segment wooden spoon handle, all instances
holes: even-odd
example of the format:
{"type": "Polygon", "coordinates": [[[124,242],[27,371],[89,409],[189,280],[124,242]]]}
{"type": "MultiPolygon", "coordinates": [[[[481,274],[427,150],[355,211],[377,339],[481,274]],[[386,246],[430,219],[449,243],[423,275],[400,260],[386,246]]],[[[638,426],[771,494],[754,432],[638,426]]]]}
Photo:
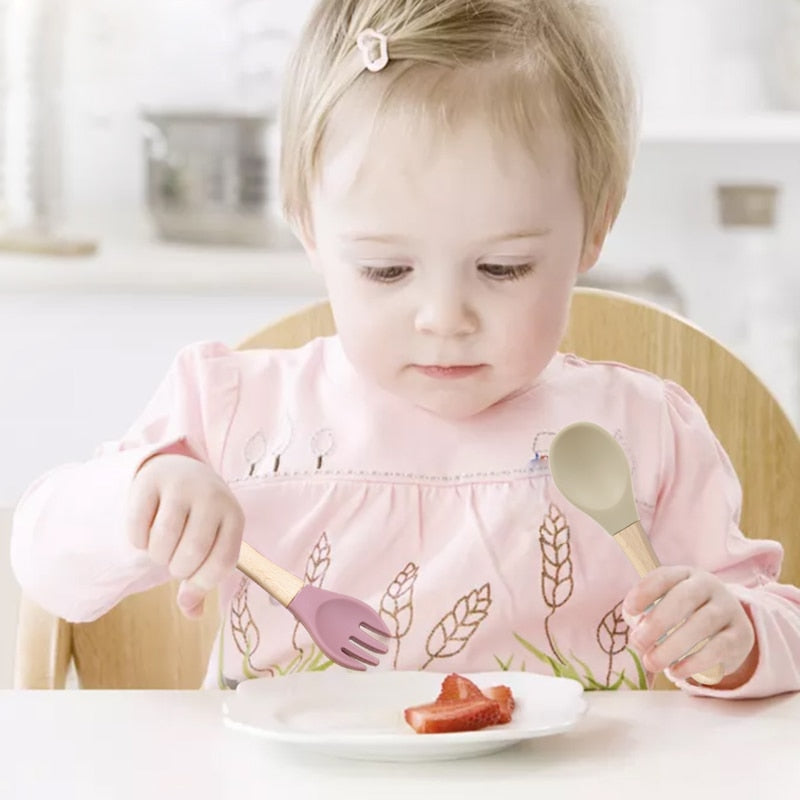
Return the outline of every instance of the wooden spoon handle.
{"type": "Polygon", "coordinates": [[[649,539],[639,520],[613,535],[614,539],[621,548],[641,578],[661,565],[653,549],[649,539]]]}
{"type": "MultiPolygon", "coordinates": [[[[638,520],[613,536],[641,577],[658,567],[660,563],[640,522],[638,520]]],[[[704,685],[713,685],[720,682],[724,676],[724,670],[722,664],[717,664],[705,673],[699,673],[692,675],[693,680],[704,685]]],[[[704,640],[693,647],[684,657],[691,655],[704,647],[708,640],[704,640]]]]}
{"type": "Polygon", "coordinates": [[[299,578],[270,561],[253,548],[249,544],[242,542],[237,563],[237,568],[267,592],[285,607],[289,605],[304,585],[303,581],[299,578]]]}

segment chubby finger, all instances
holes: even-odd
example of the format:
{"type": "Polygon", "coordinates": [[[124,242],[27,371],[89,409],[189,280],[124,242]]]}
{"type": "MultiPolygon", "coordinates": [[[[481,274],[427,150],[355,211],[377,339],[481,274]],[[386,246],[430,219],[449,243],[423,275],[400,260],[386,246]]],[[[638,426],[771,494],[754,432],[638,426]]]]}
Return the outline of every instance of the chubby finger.
{"type": "Polygon", "coordinates": [[[704,606],[708,603],[712,593],[704,580],[691,578],[678,582],[648,611],[640,617],[631,634],[631,642],[643,653],[660,644],[704,606]]]}
{"type": "Polygon", "coordinates": [[[125,525],[127,538],[136,549],[148,550],[151,527],[159,508],[160,493],[156,486],[146,483],[137,483],[135,480],[131,487],[127,502],[125,525]]]}
{"type": "Polygon", "coordinates": [[[208,593],[212,590],[234,570],[238,559],[241,544],[242,528],[238,515],[228,516],[222,521],[213,546],[207,558],[188,579],[187,583],[198,592],[208,593]]]}
{"type": "Polygon", "coordinates": [[[199,618],[203,614],[205,602],[206,592],[201,590],[194,586],[186,580],[180,583],[176,599],[181,612],[187,617],[193,619],[199,618]]]}
{"type": "Polygon", "coordinates": [[[749,680],[756,668],[759,659],[757,638],[748,609],[736,602],[730,612],[727,625],[707,641],[702,649],[696,652],[691,651],[665,670],[671,679],[691,679],[704,684],[718,684],[722,676],[735,675],[735,682],[728,689],[749,680]]]}
{"type": "Polygon", "coordinates": [[[650,610],[652,606],[677,585],[690,577],[692,573],[691,568],[683,566],[662,566],[647,575],[627,593],[623,603],[623,613],[632,618],[639,616],[650,610]]]}
{"type": "Polygon", "coordinates": [[[182,504],[170,500],[163,496],[159,503],[159,508],[151,525],[150,530],[147,550],[150,557],[153,562],[160,565],[167,565],[184,531],[188,515],[188,508],[182,504]]]}
{"type": "Polygon", "coordinates": [[[219,527],[218,521],[216,517],[196,508],[189,512],[183,533],[169,561],[169,572],[174,577],[184,579],[193,575],[209,556],[212,551],[219,527]]]}
{"type": "Polygon", "coordinates": [[[738,666],[745,659],[732,655],[731,646],[733,639],[731,628],[725,628],[684,655],[664,668],[665,673],[671,681],[693,679],[700,683],[706,684],[719,682],[723,677],[738,666]],[[708,680],[713,676],[716,680],[708,680]]]}
{"type": "MultiPolygon", "coordinates": [[[[693,651],[699,655],[715,637],[727,628],[730,622],[730,616],[717,604],[709,602],[699,608],[676,627],[665,634],[665,638],[659,640],[648,650],[644,650],[644,662],[647,669],[654,672],[661,671],[688,657],[693,651]]],[[[704,653],[700,661],[709,660],[707,664],[697,667],[696,660],[694,672],[714,665],[713,649],[704,653]]],[[[638,646],[638,632],[633,638],[634,646],[638,646]]]]}

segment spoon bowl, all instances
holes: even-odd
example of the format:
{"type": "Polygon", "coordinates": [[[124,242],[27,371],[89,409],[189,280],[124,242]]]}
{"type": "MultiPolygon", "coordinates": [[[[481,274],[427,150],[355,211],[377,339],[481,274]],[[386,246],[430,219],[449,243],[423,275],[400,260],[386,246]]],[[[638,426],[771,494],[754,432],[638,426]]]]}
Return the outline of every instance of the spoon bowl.
{"type": "Polygon", "coordinates": [[[638,517],[633,497],[629,467],[625,454],[616,440],[602,427],[588,422],[567,426],[555,438],[550,449],[549,463],[553,479],[561,492],[586,513],[612,534],[635,522],[638,517]]]}

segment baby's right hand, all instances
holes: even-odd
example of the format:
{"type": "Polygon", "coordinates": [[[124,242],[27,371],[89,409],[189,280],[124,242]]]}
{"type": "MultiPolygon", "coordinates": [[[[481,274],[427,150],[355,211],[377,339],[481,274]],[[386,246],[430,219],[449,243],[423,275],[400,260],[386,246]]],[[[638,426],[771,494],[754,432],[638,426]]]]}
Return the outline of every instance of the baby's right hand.
{"type": "Polygon", "coordinates": [[[133,480],[129,500],[127,531],[129,539],[134,546],[147,552],[155,563],[168,567],[171,576],[182,579],[177,598],[180,609],[188,617],[202,616],[205,596],[235,568],[243,535],[244,515],[239,504],[224,481],[207,465],[190,457],[174,454],[161,454],[152,457],[141,466],[133,480]]]}

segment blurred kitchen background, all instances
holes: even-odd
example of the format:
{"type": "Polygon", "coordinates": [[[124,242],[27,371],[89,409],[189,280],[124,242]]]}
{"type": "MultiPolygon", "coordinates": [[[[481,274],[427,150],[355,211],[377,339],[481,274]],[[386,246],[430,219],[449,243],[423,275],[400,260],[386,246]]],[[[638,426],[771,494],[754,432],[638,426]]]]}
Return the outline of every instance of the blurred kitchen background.
{"type": "MultiPolygon", "coordinates": [[[[234,342],[261,325],[322,295],[322,289],[277,213],[275,116],[283,63],[313,0],[0,0],[0,375],[0,521],[33,478],[54,464],[87,457],[99,441],[120,436],[141,409],[180,346],[202,338],[234,342]]],[[[643,138],[626,204],[597,268],[586,280],[655,300],[683,313],[743,355],[773,390],[797,425],[800,411],[800,0],[604,0],[620,25],[638,73],[644,105],[643,138]]],[[[8,585],[5,537],[0,534],[0,602],[8,585]]]]}

